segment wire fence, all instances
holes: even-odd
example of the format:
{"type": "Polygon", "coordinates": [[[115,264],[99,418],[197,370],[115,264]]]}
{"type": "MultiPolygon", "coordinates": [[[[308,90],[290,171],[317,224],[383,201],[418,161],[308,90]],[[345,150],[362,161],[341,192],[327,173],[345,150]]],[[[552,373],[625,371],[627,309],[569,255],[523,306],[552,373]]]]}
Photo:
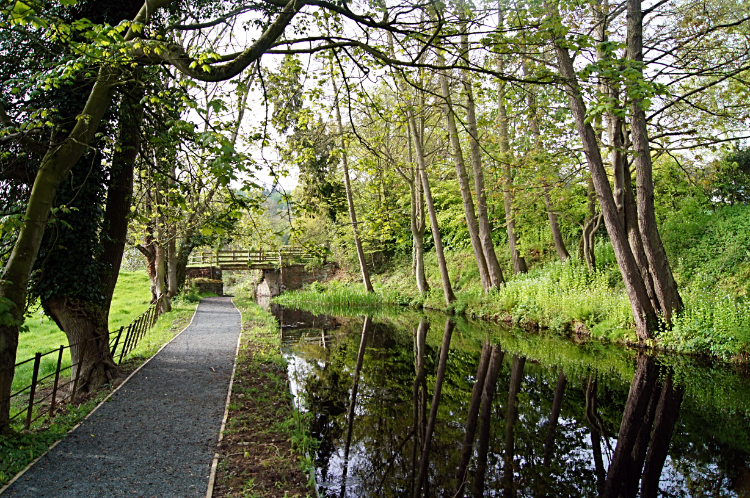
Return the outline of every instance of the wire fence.
{"type": "MultiPolygon", "coordinates": [[[[18,371],[19,367],[33,362],[32,379],[31,384],[12,393],[3,401],[10,402],[11,408],[10,423],[18,423],[22,421],[25,429],[29,429],[34,422],[44,417],[53,417],[56,408],[65,403],[74,404],[81,376],[87,356],[99,354],[97,346],[98,338],[92,338],[66,346],[62,345],[58,348],[44,353],[36,353],[34,357],[17,363],[11,368],[0,371],[0,387],[4,382],[4,377],[10,372],[18,371]],[[54,359],[56,354],[56,368],[52,372],[39,377],[42,359],[49,356],[54,359]],[[78,348],[77,362],[63,367],[64,350],[78,348]],[[61,381],[66,378],[65,372],[70,372],[67,380],[61,381]]],[[[154,324],[158,316],[158,303],[155,303],[129,324],[109,334],[110,338],[107,346],[114,362],[120,364],[127,355],[134,350],[139,341],[154,324]]]]}

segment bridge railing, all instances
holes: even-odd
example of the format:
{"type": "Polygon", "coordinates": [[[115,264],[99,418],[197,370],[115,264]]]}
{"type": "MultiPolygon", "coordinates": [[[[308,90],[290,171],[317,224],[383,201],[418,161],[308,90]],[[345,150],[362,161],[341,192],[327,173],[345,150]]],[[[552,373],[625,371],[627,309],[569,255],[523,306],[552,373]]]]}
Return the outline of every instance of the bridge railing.
{"type": "Polygon", "coordinates": [[[191,254],[188,265],[213,266],[222,268],[227,267],[237,268],[239,266],[255,267],[280,266],[290,263],[306,263],[321,260],[320,256],[312,253],[302,247],[296,246],[288,246],[278,249],[234,250],[222,250],[215,252],[199,252],[191,254]]]}

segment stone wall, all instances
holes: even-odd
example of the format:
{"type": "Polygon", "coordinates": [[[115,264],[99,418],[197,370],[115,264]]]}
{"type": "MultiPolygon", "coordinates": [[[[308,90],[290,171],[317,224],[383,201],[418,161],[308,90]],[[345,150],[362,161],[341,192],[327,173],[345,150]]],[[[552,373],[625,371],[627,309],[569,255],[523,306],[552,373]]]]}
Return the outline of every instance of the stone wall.
{"type": "Polygon", "coordinates": [[[222,270],[217,267],[190,267],[186,269],[186,279],[205,278],[217,280],[222,280],[222,270]]]}
{"type": "Polygon", "coordinates": [[[281,278],[281,274],[278,270],[272,269],[264,269],[262,279],[256,289],[256,296],[272,297],[277,296],[282,292],[281,278]]]}
{"type": "Polygon", "coordinates": [[[307,271],[304,265],[292,265],[281,269],[281,281],[283,286],[283,290],[295,290],[300,289],[304,286],[316,281],[323,282],[331,279],[337,268],[335,263],[328,263],[316,268],[307,271]]]}
{"type": "Polygon", "coordinates": [[[332,278],[337,268],[336,263],[328,263],[316,268],[307,270],[304,265],[293,265],[276,270],[275,269],[263,270],[263,278],[256,290],[257,296],[276,296],[287,290],[295,290],[316,281],[326,281],[332,278]]]}
{"type": "Polygon", "coordinates": [[[211,282],[209,283],[194,283],[193,285],[197,288],[199,293],[214,293],[219,296],[223,296],[223,283],[221,282],[215,283],[211,282]]]}

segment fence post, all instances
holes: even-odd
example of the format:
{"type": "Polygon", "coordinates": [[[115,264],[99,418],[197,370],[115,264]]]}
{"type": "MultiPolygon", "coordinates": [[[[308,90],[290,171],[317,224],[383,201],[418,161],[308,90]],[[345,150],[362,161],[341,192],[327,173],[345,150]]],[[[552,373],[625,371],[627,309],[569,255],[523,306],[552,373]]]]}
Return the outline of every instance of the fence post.
{"type": "Polygon", "coordinates": [[[121,327],[116,338],[114,345],[110,354],[114,358],[115,353],[121,336],[124,328],[124,326],[121,326],[121,327]]]}
{"type": "Polygon", "coordinates": [[[56,402],[56,396],[58,385],[62,359],[64,350],[64,345],[61,345],[59,351],[57,366],[55,372],[55,376],[54,380],[49,413],[49,416],[52,417],[54,413],[54,409],[56,402]]]}
{"type": "Polygon", "coordinates": [[[81,371],[82,367],[85,357],[86,349],[87,351],[88,339],[83,344],[82,353],[80,357],[78,362],[76,376],[74,381],[73,390],[71,395],[71,399],[70,404],[72,405],[75,401],[75,397],[79,381],[81,371]]]}
{"type": "Polygon", "coordinates": [[[129,346],[128,355],[134,348],[138,341],[138,337],[143,323],[145,319],[145,313],[139,316],[134,326],[129,346]]]}
{"type": "Polygon", "coordinates": [[[41,357],[41,353],[35,353],[31,388],[29,398],[29,403],[25,427],[28,430],[30,426],[33,413],[33,407],[36,388],[41,357]]]}
{"type": "Polygon", "coordinates": [[[118,366],[122,361],[122,359],[126,351],[130,338],[132,330],[132,321],[131,324],[129,324],[125,339],[123,343],[123,345],[118,363],[118,366]]]}

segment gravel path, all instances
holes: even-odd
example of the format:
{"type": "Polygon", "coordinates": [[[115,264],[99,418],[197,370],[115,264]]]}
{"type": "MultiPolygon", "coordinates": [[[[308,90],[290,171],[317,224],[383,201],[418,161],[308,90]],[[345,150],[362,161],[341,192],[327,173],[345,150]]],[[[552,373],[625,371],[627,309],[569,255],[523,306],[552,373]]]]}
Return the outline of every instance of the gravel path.
{"type": "Polygon", "coordinates": [[[241,324],[240,315],[229,298],[207,298],[201,302],[191,325],[136,374],[86,421],[32,467],[3,494],[2,498],[19,497],[49,498],[77,497],[202,497],[206,495],[211,463],[218,439],[241,324]]]}

